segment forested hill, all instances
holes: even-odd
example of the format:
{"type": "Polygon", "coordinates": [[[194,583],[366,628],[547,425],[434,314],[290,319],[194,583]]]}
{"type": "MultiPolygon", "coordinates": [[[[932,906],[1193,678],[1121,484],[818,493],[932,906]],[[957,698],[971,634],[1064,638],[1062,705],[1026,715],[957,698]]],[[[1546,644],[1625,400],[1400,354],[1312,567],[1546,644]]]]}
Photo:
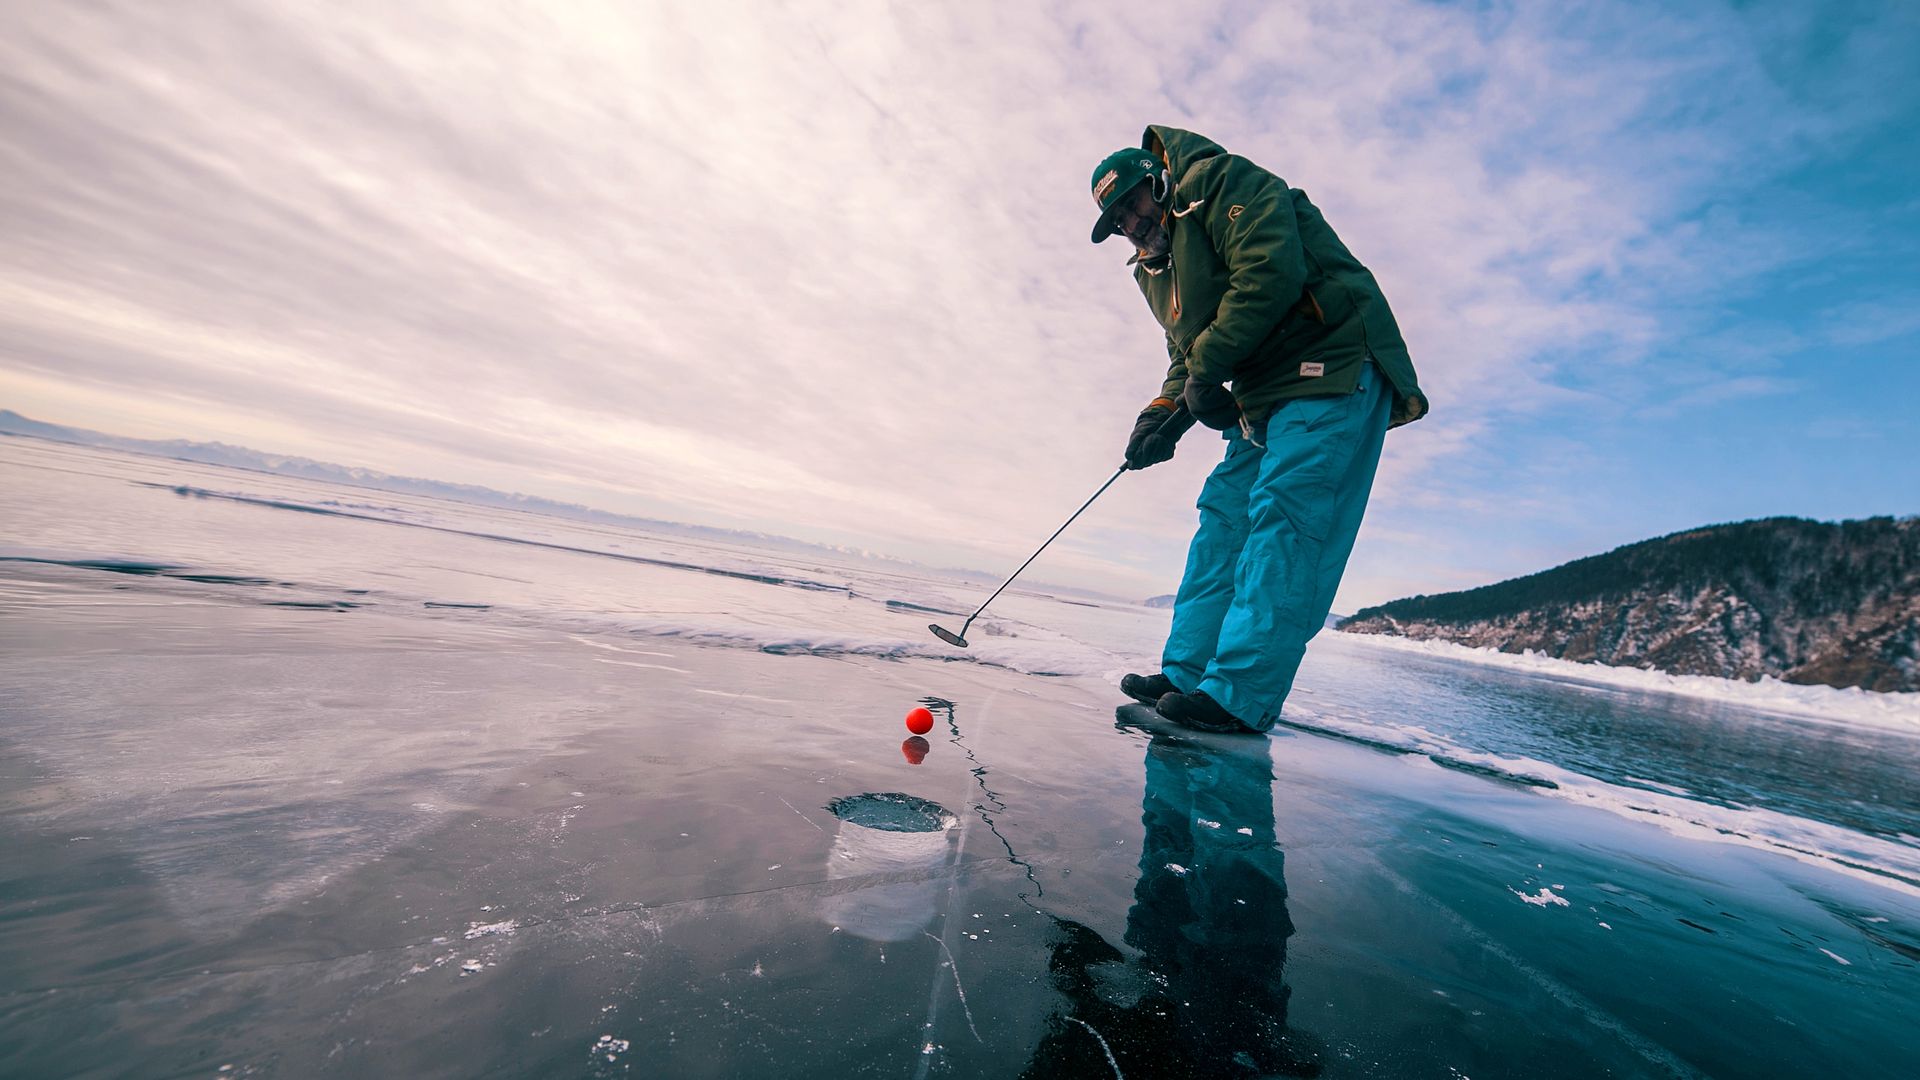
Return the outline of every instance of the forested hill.
{"type": "Polygon", "coordinates": [[[1920,518],[1881,518],[1830,524],[1795,518],[1773,518],[1697,529],[1633,544],[1527,576],[1461,592],[1404,599],[1360,611],[1339,625],[1342,631],[1435,639],[1515,653],[1526,650],[1571,660],[1752,680],[1766,674],[1791,682],[1890,691],[1920,691],[1920,518]]]}

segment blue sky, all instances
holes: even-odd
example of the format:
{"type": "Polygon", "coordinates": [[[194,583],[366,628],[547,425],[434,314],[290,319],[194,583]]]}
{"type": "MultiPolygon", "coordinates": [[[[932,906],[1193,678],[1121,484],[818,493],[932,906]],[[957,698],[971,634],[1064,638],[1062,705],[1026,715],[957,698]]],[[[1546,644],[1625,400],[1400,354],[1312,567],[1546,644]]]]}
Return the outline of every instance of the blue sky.
{"type": "MultiPolygon", "coordinates": [[[[1488,582],[1692,525],[1780,514],[1825,518],[1916,513],[1920,245],[1920,9],[1911,4],[1532,5],[1140,3],[467,5],[199,3],[186,8],[30,6],[0,50],[0,405],[37,418],[138,436],[210,439],[690,521],[758,529],[995,573],[1016,563],[1104,478],[1164,367],[1159,336],[1113,244],[1087,245],[1090,165],[1155,122],[1196,129],[1305,188],[1394,301],[1434,412],[1393,435],[1339,609],[1488,582]]],[[[1035,569],[1039,577],[1134,596],[1172,590],[1193,518],[1192,497],[1221,448],[1196,431],[1173,461],[1118,484],[1035,569]]]]}
{"type": "Polygon", "coordinates": [[[1461,534],[1482,536],[1493,560],[1557,560],[1576,537],[1591,549],[1700,524],[1782,513],[1826,519],[1914,513],[1920,500],[1919,423],[1902,404],[1920,390],[1920,269],[1920,80],[1907,60],[1920,42],[1912,9],[1810,5],[1730,11],[1692,25],[1652,22],[1644,35],[1587,14],[1560,31],[1577,40],[1567,47],[1603,71],[1642,66],[1668,72],[1606,138],[1544,138],[1510,150],[1512,165],[1616,157],[1627,167],[1625,207],[1636,207],[1640,233],[1625,245],[1619,265],[1593,268],[1569,281],[1565,300],[1625,306],[1645,321],[1629,331],[1541,348],[1532,363],[1567,398],[1533,402],[1499,420],[1499,439],[1458,462],[1470,483],[1536,509],[1507,515],[1502,530],[1464,523],[1461,534]]]}

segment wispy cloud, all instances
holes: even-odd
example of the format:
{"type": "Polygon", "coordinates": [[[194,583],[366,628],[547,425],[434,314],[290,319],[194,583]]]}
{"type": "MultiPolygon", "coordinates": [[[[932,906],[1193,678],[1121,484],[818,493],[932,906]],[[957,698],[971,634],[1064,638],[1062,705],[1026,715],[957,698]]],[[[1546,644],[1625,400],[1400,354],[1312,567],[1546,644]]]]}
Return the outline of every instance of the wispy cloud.
{"type": "MultiPolygon", "coordinates": [[[[1718,396],[1775,385],[1765,370],[1668,379],[1667,342],[1727,335],[1725,304],[1760,293],[1859,225],[1838,203],[1779,218],[1754,209],[1755,192],[1873,130],[1897,107],[1870,92],[1909,17],[1873,10],[1839,29],[1786,13],[1667,7],[1471,9],[1420,4],[966,5],[207,4],[184,7],[32,5],[0,44],[0,389],[14,408],[81,425],[109,416],[339,460],[877,548],[932,561],[995,567],[1026,550],[1115,465],[1130,418],[1159,382],[1158,336],[1114,248],[1087,246],[1089,163],[1156,121],[1194,127],[1306,188],[1393,298],[1436,406],[1433,418],[1392,436],[1374,510],[1384,532],[1412,533],[1432,507],[1485,497],[1459,479],[1489,474],[1518,418],[1567,409],[1632,411],[1682,392],[1718,396]]],[[[1120,485],[1047,572],[1111,588],[1162,591],[1180,563],[1192,496],[1214,447],[1195,437],[1174,462],[1120,485]]],[[[1360,573],[1347,602],[1382,600],[1408,576],[1360,573]]],[[[1508,507],[1548,495],[1516,489],[1508,507]]]]}

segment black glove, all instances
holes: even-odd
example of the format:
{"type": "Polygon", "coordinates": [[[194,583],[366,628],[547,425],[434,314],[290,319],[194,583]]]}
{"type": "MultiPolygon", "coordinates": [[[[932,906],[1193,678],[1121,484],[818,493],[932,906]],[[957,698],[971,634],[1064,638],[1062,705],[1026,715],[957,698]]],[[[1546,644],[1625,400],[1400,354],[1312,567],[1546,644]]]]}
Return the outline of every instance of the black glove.
{"type": "Polygon", "coordinates": [[[1190,377],[1186,382],[1180,401],[1195,420],[1214,430],[1223,431],[1238,424],[1240,411],[1232,394],[1223,385],[1205,383],[1190,377]]]}
{"type": "Polygon", "coordinates": [[[1127,469],[1145,469],[1150,465],[1157,465],[1173,457],[1173,446],[1195,423],[1187,409],[1170,409],[1164,405],[1146,405],[1133,424],[1133,436],[1127,439],[1127,469]]]}
{"type": "Polygon", "coordinates": [[[1176,410],[1160,405],[1151,405],[1140,413],[1126,447],[1125,458],[1127,468],[1137,470],[1169,460],[1174,455],[1175,443],[1192,425],[1193,419],[1186,410],[1176,410]]]}

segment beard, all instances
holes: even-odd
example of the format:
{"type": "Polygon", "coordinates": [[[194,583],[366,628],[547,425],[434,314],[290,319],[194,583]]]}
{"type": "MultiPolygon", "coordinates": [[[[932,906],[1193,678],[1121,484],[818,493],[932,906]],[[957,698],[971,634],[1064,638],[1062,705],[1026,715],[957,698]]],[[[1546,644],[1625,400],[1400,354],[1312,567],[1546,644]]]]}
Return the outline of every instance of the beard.
{"type": "Polygon", "coordinates": [[[1156,222],[1139,237],[1128,237],[1134,242],[1142,261],[1159,259],[1169,254],[1171,247],[1170,234],[1163,222],[1156,222]]]}

